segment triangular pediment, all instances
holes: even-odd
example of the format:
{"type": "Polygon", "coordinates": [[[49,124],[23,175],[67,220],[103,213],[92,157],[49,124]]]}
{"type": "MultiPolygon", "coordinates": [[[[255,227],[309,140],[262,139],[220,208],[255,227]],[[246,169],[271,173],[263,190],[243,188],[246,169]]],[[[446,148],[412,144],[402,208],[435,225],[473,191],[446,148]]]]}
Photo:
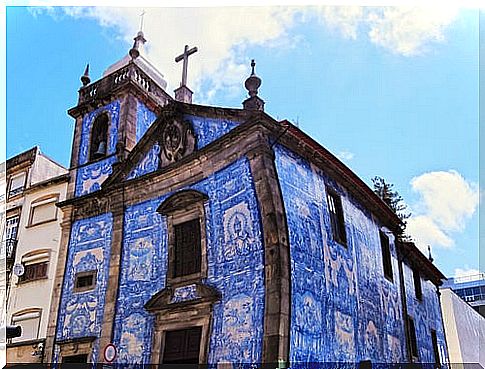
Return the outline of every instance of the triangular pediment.
{"type": "Polygon", "coordinates": [[[219,108],[172,101],[161,108],[161,112],[125,159],[113,168],[113,172],[103,184],[104,189],[112,184],[134,179],[160,170],[175,163],[199,149],[211,143],[246,121],[248,117],[247,111],[240,109],[219,108]]]}

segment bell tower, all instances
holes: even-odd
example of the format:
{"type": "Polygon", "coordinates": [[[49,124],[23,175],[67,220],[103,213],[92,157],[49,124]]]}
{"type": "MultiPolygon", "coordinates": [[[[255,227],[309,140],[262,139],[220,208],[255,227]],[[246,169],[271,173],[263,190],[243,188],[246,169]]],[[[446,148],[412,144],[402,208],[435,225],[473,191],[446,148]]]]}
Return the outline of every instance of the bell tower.
{"type": "Polygon", "coordinates": [[[75,128],[71,155],[70,170],[71,178],[68,189],[68,198],[86,195],[100,189],[103,181],[111,174],[113,165],[123,161],[158,115],[160,108],[173,98],[165,90],[167,84],[162,74],[144,57],[143,47],[146,42],[143,32],[139,31],[134,39],[134,45],[123,58],[107,68],[100,79],[91,83],[88,64],[81,78],[82,85],[79,91],[78,104],[67,112],[75,119],[75,128]]]}

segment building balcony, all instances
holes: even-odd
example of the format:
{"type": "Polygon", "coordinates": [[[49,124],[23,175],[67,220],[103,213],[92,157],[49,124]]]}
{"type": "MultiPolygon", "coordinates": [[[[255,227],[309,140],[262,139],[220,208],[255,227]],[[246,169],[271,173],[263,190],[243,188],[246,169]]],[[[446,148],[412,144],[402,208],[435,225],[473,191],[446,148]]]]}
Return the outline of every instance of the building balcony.
{"type": "Polygon", "coordinates": [[[2,241],[2,248],[5,252],[5,256],[7,261],[7,264],[14,261],[15,257],[16,250],[17,244],[17,239],[7,239],[2,241]]]}

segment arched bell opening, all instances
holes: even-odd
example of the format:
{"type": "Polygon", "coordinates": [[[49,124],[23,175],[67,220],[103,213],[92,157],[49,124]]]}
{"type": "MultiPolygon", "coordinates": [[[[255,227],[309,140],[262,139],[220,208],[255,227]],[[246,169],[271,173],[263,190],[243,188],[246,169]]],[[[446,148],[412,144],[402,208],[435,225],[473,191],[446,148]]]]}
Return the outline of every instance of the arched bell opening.
{"type": "Polygon", "coordinates": [[[89,160],[91,161],[99,159],[107,155],[108,135],[109,121],[109,117],[107,113],[103,113],[97,117],[93,123],[91,132],[90,143],[89,160]]]}

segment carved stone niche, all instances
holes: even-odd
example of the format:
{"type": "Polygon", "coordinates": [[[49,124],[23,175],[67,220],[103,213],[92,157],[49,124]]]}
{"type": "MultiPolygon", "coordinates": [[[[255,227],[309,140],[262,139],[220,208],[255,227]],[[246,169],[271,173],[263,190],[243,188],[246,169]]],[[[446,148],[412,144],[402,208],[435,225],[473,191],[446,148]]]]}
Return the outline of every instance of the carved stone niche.
{"type": "Polygon", "coordinates": [[[156,294],[145,304],[145,309],[155,316],[153,339],[152,340],[152,364],[162,364],[165,345],[166,332],[196,327],[201,327],[201,337],[199,353],[199,363],[203,364],[207,363],[208,348],[212,322],[212,318],[213,304],[221,300],[221,295],[215,288],[199,283],[195,283],[175,288],[167,287],[156,294]]]}
{"type": "Polygon", "coordinates": [[[159,140],[160,152],[160,167],[163,167],[175,162],[190,154],[194,151],[196,141],[192,126],[190,122],[179,117],[170,118],[166,121],[161,129],[159,140]]]}

